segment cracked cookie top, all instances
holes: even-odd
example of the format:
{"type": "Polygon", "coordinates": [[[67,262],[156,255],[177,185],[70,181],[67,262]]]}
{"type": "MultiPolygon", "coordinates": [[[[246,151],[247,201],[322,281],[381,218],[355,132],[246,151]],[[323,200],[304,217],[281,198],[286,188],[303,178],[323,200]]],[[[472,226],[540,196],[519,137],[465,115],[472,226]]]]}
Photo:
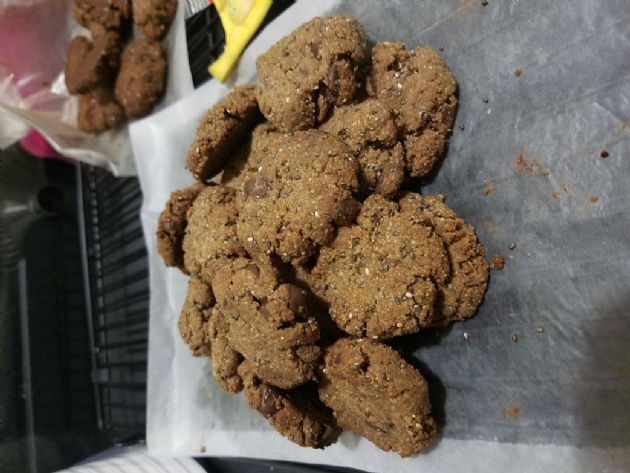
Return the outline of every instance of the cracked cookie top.
{"type": "Polygon", "coordinates": [[[340,16],[332,17],[317,17],[304,24],[274,45],[265,53],[258,57],[256,64],[258,78],[257,97],[263,115],[280,130],[288,131],[315,127],[324,120],[334,105],[348,104],[359,90],[358,65],[364,60],[366,43],[363,28],[355,18],[340,16]]]}

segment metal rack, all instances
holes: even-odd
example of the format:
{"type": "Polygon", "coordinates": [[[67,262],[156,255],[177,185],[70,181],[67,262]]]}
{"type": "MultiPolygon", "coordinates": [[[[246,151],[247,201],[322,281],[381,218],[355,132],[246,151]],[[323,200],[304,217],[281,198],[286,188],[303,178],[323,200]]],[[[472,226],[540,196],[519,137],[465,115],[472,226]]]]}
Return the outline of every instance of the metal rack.
{"type": "Polygon", "coordinates": [[[85,166],[77,166],[78,210],[83,217],[79,220],[86,312],[89,336],[96,417],[98,428],[111,431],[119,442],[129,438],[140,438],[144,435],[146,402],[146,377],[149,291],[146,251],[139,215],[142,198],[141,190],[136,179],[114,177],[105,171],[85,166]]]}
{"type": "Polygon", "coordinates": [[[16,145],[0,153],[0,394],[0,471],[35,473],[53,471],[77,462],[110,446],[143,439],[145,427],[147,342],[149,297],[146,252],[139,216],[142,196],[137,179],[117,179],[104,170],[53,160],[42,160],[29,155],[16,145]]]}

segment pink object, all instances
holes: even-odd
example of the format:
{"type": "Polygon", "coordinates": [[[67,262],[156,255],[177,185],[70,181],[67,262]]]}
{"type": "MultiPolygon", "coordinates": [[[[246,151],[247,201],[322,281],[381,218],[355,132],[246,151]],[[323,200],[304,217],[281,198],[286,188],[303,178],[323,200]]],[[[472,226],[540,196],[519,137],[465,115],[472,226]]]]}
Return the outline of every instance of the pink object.
{"type": "Polygon", "coordinates": [[[62,157],[47,141],[37,130],[32,129],[20,140],[20,144],[26,151],[32,155],[43,158],[48,158],[50,157],[55,158],[62,157]]]}
{"type": "Polygon", "coordinates": [[[66,47],[70,37],[69,23],[67,19],[70,2],[66,0],[46,0],[45,8],[42,1],[28,6],[12,5],[0,7],[0,69],[12,73],[15,85],[23,99],[42,89],[48,89],[51,83],[63,68],[66,47]]]}
{"type": "MultiPolygon", "coordinates": [[[[66,17],[70,4],[68,0],[47,1],[46,8],[42,8],[41,2],[27,6],[19,5],[1,6],[0,11],[0,69],[11,72],[14,83],[21,97],[25,98],[42,89],[47,89],[63,67],[65,50],[70,34],[66,17]]],[[[40,157],[61,157],[39,132],[33,129],[20,140],[22,147],[31,154],[40,157]]]]}

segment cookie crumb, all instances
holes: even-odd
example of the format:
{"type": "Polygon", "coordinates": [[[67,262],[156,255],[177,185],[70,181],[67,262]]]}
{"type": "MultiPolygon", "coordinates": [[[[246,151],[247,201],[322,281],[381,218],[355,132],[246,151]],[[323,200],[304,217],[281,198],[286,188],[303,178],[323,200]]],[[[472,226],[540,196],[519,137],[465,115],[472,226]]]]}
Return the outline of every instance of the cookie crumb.
{"type": "Polygon", "coordinates": [[[609,152],[606,150],[602,150],[600,154],[600,157],[605,159],[609,157],[609,152]]]}
{"type": "Polygon", "coordinates": [[[508,249],[512,250],[515,249],[516,245],[516,243],[514,242],[512,242],[508,244],[508,249]]]}
{"type": "Polygon", "coordinates": [[[523,172],[527,172],[530,168],[530,164],[529,163],[526,159],[522,150],[519,153],[515,162],[517,169],[517,171],[523,173],[523,172]]]}
{"type": "Polygon", "coordinates": [[[538,159],[534,159],[530,162],[526,158],[523,150],[521,149],[515,161],[516,168],[518,173],[525,174],[534,175],[539,173],[544,176],[549,176],[549,171],[543,167],[542,162],[538,159]]]}
{"type": "Polygon", "coordinates": [[[535,328],[536,332],[541,333],[545,332],[544,331],[544,328],[541,326],[536,326],[535,328]]]}
{"type": "Polygon", "coordinates": [[[501,255],[495,254],[492,259],[492,263],[491,265],[492,269],[498,270],[502,270],[504,268],[505,262],[504,258],[501,255]]]}
{"type": "Polygon", "coordinates": [[[470,336],[469,336],[468,332],[464,332],[463,335],[463,336],[465,340],[469,340],[470,336]]]}
{"type": "Polygon", "coordinates": [[[514,71],[514,76],[516,77],[520,77],[522,74],[522,69],[520,68],[516,68],[514,71]]]}
{"type": "Polygon", "coordinates": [[[513,333],[512,338],[513,343],[517,343],[518,341],[518,335],[513,333]]]}
{"type": "Polygon", "coordinates": [[[591,195],[590,199],[591,203],[592,201],[593,203],[598,201],[599,200],[599,196],[595,195],[591,195]]]}
{"type": "Polygon", "coordinates": [[[442,52],[444,51],[444,47],[443,46],[439,46],[438,49],[438,51],[442,52]]]}
{"type": "Polygon", "coordinates": [[[199,450],[199,452],[203,454],[204,452],[205,454],[207,450],[205,446],[201,446],[199,450]]]}
{"type": "Polygon", "coordinates": [[[496,192],[496,188],[495,186],[491,184],[487,184],[483,189],[482,193],[483,193],[484,196],[488,196],[492,195],[496,192]]]}
{"type": "Polygon", "coordinates": [[[486,104],[490,102],[489,101],[488,97],[483,97],[482,100],[482,102],[486,104]]]}
{"type": "Polygon", "coordinates": [[[553,198],[557,200],[558,198],[559,200],[559,193],[556,191],[555,191],[551,194],[553,198]]]}
{"type": "Polygon", "coordinates": [[[508,420],[512,420],[515,421],[519,419],[520,415],[520,407],[518,403],[513,402],[502,407],[502,411],[503,417],[508,420]]]}

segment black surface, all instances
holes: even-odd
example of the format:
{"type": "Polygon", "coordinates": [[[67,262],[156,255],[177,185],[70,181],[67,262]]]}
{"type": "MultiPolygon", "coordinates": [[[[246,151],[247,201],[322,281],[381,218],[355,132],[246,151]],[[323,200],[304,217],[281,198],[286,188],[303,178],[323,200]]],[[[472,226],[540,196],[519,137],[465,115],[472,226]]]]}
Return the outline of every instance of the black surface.
{"type": "Polygon", "coordinates": [[[15,145],[0,154],[0,472],[49,472],[69,466],[125,439],[143,439],[146,420],[146,348],[148,320],[148,277],[145,246],[139,216],[142,194],[136,179],[117,179],[105,171],[57,160],[34,158],[15,145]]]}
{"type": "Polygon", "coordinates": [[[225,32],[219,18],[215,5],[210,6],[186,20],[186,35],[188,52],[189,64],[191,70],[194,87],[197,87],[210,78],[207,68],[213,62],[220,56],[223,51],[225,43],[225,32]]]}
{"type": "MultiPolygon", "coordinates": [[[[198,87],[211,78],[208,72],[208,66],[218,58],[224,50],[225,42],[225,33],[215,6],[210,6],[186,20],[186,30],[189,65],[191,70],[194,88],[198,87]]],[[[295,0],[275,0],[272,5],[263,23],[252,39],[252,40],[272,21],[287,8],[293,4],[295,0]]]]}
{"type": "Polygon", "coordinates": [[[310,465],[291,462],[286,462],[252,459],[226,458],[217,457],[213,458],[196,458],[197,462],[209,473],[240,473],[244,472],[251,473],[352,473],[360,473],[362,471],[350,468],[334,467],[323,465],[310,465]]]}
{"type": "Polygon", "coordinates": [[[81,265],[76,197],[75,166],[66,162],[34,158],[15,145],[0,156],[3,163],[0,179],[3,191],[0,197],[2,212],[2,292],[0,342],[11,341],[8,352],[3,348],[0,362],[4,394],[0,399],[0,471],[29,471],[48,472],[70,465],[112,444],[109,434],[97,429],[91,372],[81,265]]]}

